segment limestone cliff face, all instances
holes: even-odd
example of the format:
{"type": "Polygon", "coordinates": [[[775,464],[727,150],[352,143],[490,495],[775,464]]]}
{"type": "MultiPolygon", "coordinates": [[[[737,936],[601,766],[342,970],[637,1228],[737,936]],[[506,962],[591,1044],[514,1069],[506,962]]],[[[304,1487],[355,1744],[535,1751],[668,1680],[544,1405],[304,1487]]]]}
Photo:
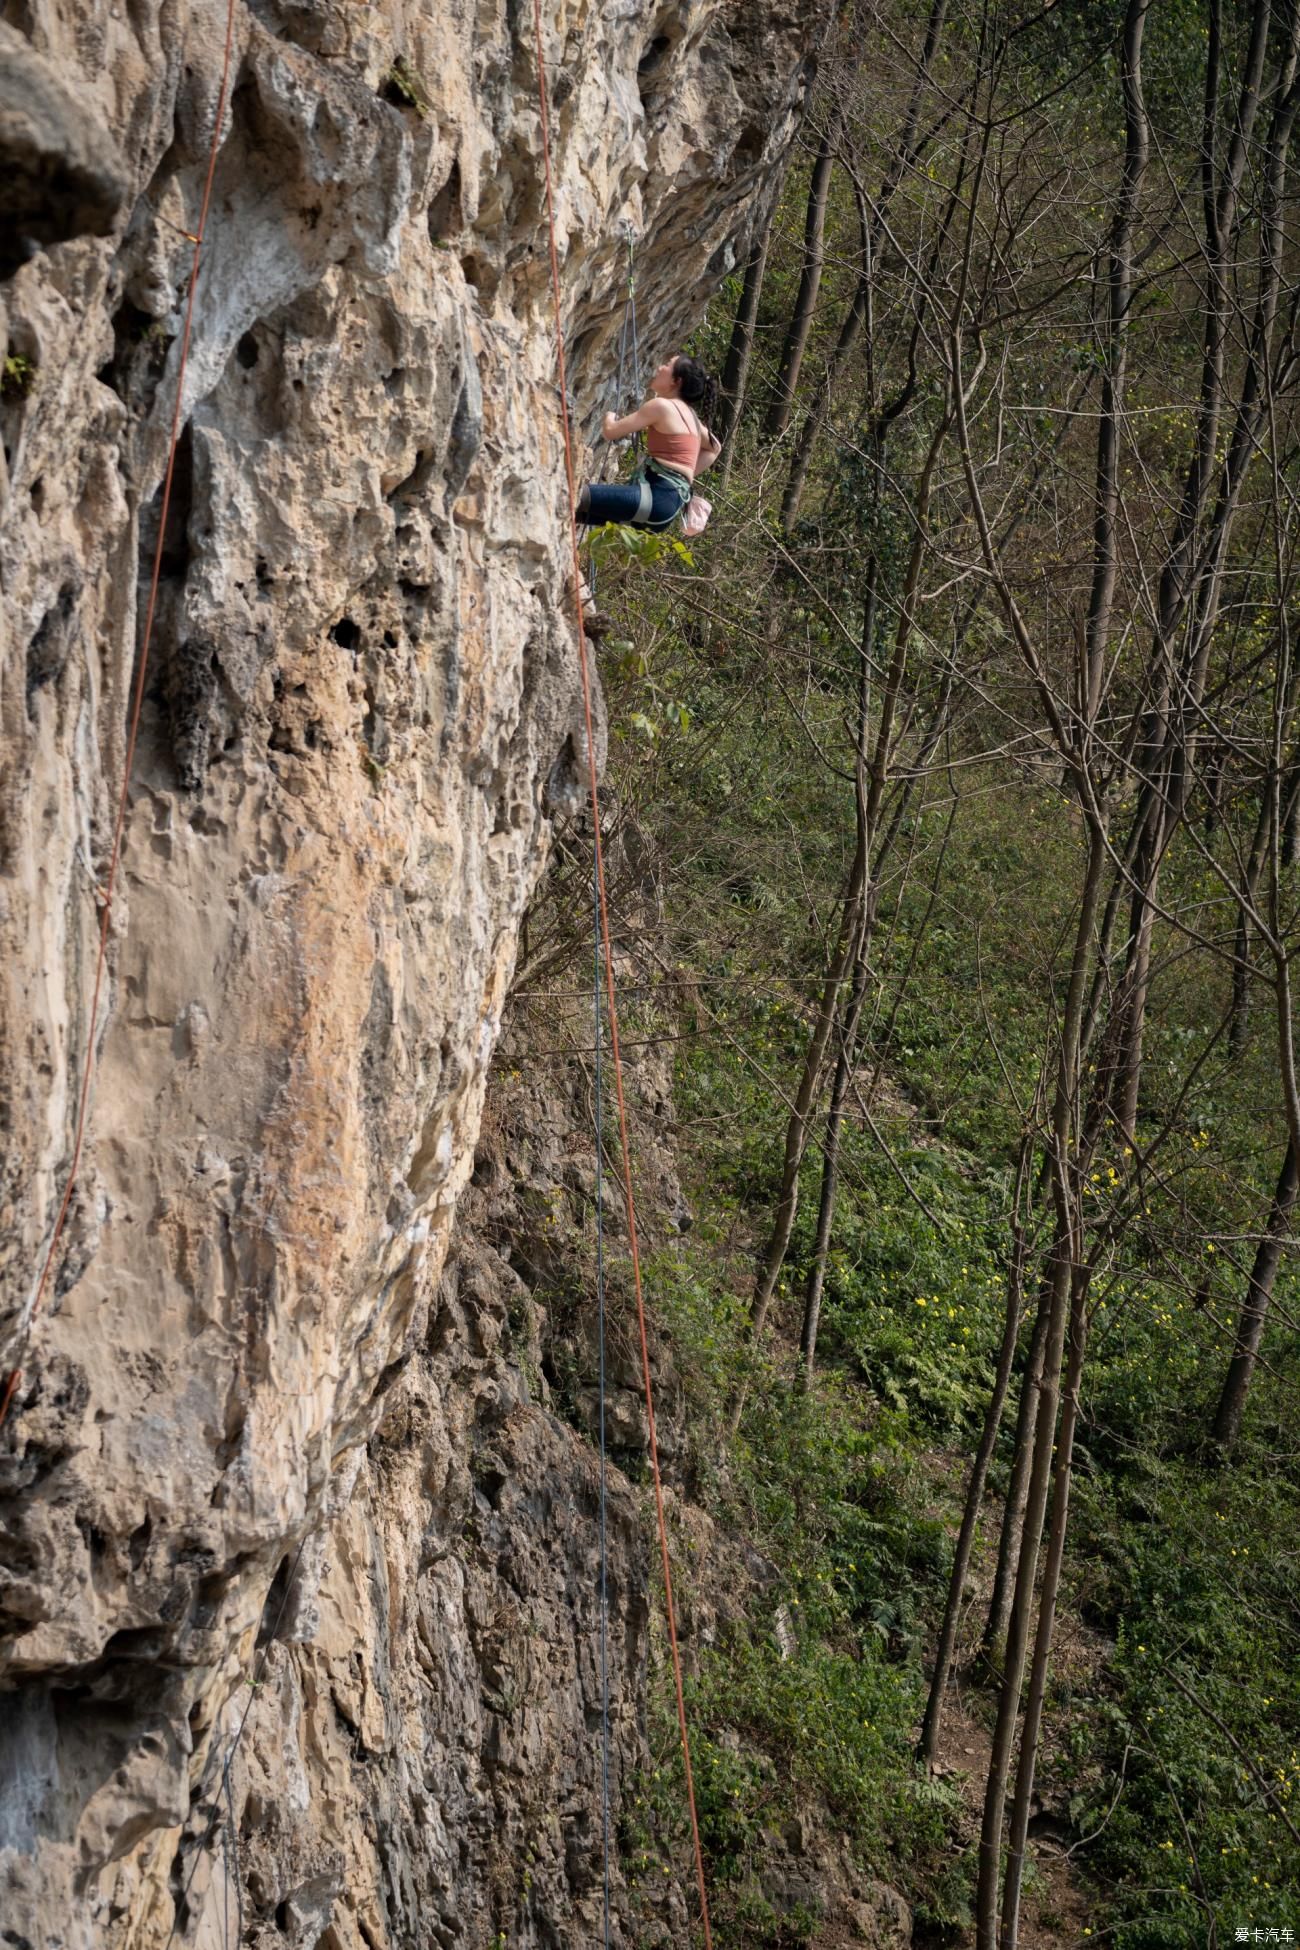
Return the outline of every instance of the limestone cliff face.
{"type": "MultiPolygon", "coordinates": [[[[595,1940],[592,1457],[579,1439],[528,1401],[497,1352],[511,1280],[483,1245],[442,1278],[457,1201],[469,1176],[520,916],[546,859],[550,817],[582,795],[583,746],[566,570],[531,11],[516,0],[236,1],[233,76],[207,230],[159,608],[99,1020],[89,1023],[96,935],[179,361],[178,329],[219,85],[225,0],[91,7],[86,0],[14,0],[0,27],[0,433],[0,1366],[25,1370],[0,1448],[0,1934],[14,1947],[189,1943],[311,1946],[566,1944],[595,1940]],[[78,1187],[43,1315],[29,1314],[71,1156],[78,1084],[92,1037],[96,1072],[78,1187]],[[221,1767],[245,1710],[249,1724],[229,1780],[221,1767]],[[260,1633],[265,1679],[247,1692],[260,1633]]],[[[642,343],[671,352],[744,247],[792,134],[819,9],[790,0],[545,0],[563,283],[578,410],[600,406],[619,320],[623,222],[637,231],[642,343]]],[[[630,1753],[647,1623],[642,1527],[627,1497],[613,1509],[620,1754],[630,1753]]]]}

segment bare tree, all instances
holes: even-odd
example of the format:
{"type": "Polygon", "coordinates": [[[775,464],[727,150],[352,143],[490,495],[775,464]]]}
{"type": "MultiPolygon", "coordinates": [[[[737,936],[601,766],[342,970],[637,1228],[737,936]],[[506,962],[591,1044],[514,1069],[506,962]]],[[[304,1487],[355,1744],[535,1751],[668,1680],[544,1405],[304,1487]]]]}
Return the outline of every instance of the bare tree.
{"type": "Polygon", "coordinates": [[[1234,1347],[1214,1418],[1212,1440],[1222,1454],[1230,1454],[1237,1443],[1250,1386],[1256,1368],[1278,1269],[1292,1234],[1292,1222],[1300,1181],[1297,1152],[1293,1142],[1288,1141],[1263,1233],[1258,1242],[1236,1330],[1234,1347]]]}
{"type": "Polygon", "coordinates": [[[927,1767],[933,1764],[937,1753],[945,1697],[954,1658],[963,1597],[982,1508],[989,1469],[1002,1420],[1022,1318],[1024,1274],[1028,1242],[1022,1203],[1030,1181],[1034,1138],[1029,1130],[1022,1139],[1012,1199],[1011,1252],[1007,1275],[1004,1323],[993,1384],[986,1408],[981,1435],[967,1485],[962,1520],[955,1548],[918,1750],[927,1767]]]}
{"type": "MultiPolygon", "coordinates": [[[[727,440],[738,429],[743,413],[754,346],[755,330],[771,236],[771,221],[764,225],[747,262],[727,356],[721,378],[721,391],[715,431],[720,439],[727,440]]],[[[724,465],[724,481],[729,476],[733,448],[729,441],[724,465]]]]}
{"type": "Polygon", "coordinates": [[[833,115],[818,149],[811,172],[806,213],[803,258],[799,286],[784,341],[765,428],[768,438],[777,438],[784,432],[796,391],[815,312],[825,258],[824,244],[826,211],[834,161],[837,119],[833,115]]]}

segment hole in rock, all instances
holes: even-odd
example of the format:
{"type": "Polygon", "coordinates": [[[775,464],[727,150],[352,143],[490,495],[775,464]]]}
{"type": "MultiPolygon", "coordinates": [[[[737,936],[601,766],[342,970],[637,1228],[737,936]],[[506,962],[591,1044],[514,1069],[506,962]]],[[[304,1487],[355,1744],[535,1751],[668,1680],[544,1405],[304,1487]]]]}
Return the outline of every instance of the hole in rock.
{"type": "Polygon", "coordinates": [[[766,141],[766,132],[761,125],[754,124],[745,129],[737,142],[734,154],[736,160],[745,163],[756,163],[763,154],[766,141]]]}
{"type": "Polygon", "coordinates": [[[381,100],[401,110],[414,108],[409,91],[405,90],[395,74],[391,72],[379,92],[381,100]]]}
{"type": "MultiPolygon", "coordinates": [[[[193,504],[194,482],[194,459],[191,427],[187,425],[178,442],[161,557],[161,576],[183,582],[187,573],[191,555],[188,530],[193,504]]],[[[157,533],[156,524],[161,512],[162,488],[161,483],[150,509],[149,534],[141,536],[142,574],[146,582],[152,570],[152,551],[157,533]]]]}
{"type": "Polygon", "coordinates": [[[147,1515],[131,1534],[128,1543],[129,1556],[132,1569],[139,1569],[144,1560],[152,1535],[153,1528],[151,1516],[147,1515]]]}
{"type": "Polygon", "coordinates": [[[674,44],[672,37],[666,34],[659,34],[652,39],[638,63],[638,82],[644,94],[645,84],[650,82],[663,66],[674,44]]]}
{"type": "Polygon", "coordinates": [[[47,612],[28,646],[26,660],[26,697],[30,715],[33,710],[33,700],[39,691],[59,678],[67,660],[69,633],[77,592],[76,587],[70,584],[64,587],[56,604],[47,612]]]}
{"type": "Polygon", "coordinates": [[[102,1650],[101,1663],[106,1664],[116,1660],[156,1662],[160,1654],[163,1636],[158,1629],[150,1627],[122,1629],[110,1636],[102,1650]]]}
{"type": "Polygon", "coordinates": [[[236,348],[236,358],[239,365],[246,370],[252,369],[258,363],[259,349],[257,341],[252,332],[245,332],[238,341],[236,348]]]}
{"type": "MultiPolygon", "coordinates": [[[[37,38],[38,21],[36,8],[27,0],[5,0],[0,9],[0,19],[30,39],[37,38]]],[[[6,1944],[16,1940],[7,1931],[0,1939],[6,1944]]]]}
{"type": "Polygon", "coordinates": [[[461,172],[458,158],[456,158],[443,185],[430,202],[428,213],[428,230],[431,241],[436,243],[462,227],[461,200],[461,172]]]}
{"type": "Polygon", "coordinates": [[[352,618],[345,616],[332,626],[329,633],[333,641],[347,650],[355,649],[361,640],[361,628],[352,618]]]}
{"type": "Polygon", "coordinates": [[[124,299],[111,319],[115,347],[112,356],[98,372],[98,379],[123,399],[138,388],[141,381],[156,383],[164,365],[171,340],[163,321],[155,318],[128,299],[124,299]]]}

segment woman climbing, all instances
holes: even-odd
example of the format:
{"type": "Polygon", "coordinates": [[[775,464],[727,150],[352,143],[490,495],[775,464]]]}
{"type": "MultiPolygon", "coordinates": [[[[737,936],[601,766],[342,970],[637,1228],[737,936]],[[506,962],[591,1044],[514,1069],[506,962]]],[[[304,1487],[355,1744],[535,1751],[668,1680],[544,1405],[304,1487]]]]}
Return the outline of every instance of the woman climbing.
{"type": "Polygon", "coordinates": [[[581,488],[578,505],[578,520],[590,526],[614,521],[655,530],[665,530],[683,509],[691,495],[694,478],[717,460],[722,447],[705,422],[717,412],[718,385],[695,358],[681,354],[659,366],[651,381],[651,395],[640,408],[621,418],[606,412],[601,430],[606,441],[622,440],[644,430],[648,455],[629,482],[586,484],[581,488]]]}

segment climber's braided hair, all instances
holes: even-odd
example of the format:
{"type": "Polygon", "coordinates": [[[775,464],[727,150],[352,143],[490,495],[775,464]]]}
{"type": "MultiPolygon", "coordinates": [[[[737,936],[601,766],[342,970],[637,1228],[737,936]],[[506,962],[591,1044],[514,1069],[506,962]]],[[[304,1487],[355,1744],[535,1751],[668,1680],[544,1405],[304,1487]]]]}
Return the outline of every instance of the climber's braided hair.
{"type": "Polygon", "coordinates": [[[718,413],[721,395],[718,381],[708,373],[700,361],[688,355],[679,355],[672,363],[673,376],[678,381],[680,398],[693,409],[706,427],[713,429],[718,413]]]}

